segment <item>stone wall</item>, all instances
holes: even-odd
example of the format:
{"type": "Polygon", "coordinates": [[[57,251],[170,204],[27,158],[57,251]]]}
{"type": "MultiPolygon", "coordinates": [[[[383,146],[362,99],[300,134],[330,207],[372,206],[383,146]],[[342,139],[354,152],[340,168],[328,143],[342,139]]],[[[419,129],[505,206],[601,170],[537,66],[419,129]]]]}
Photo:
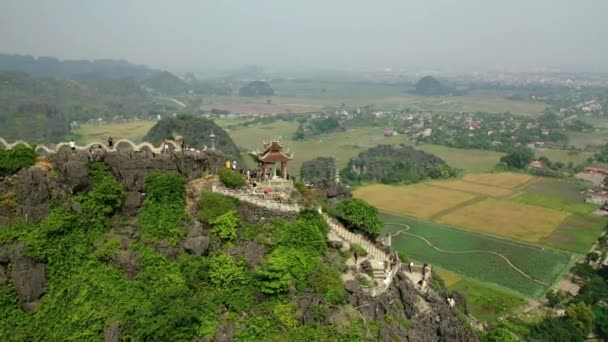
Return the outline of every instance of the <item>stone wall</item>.
{"type": "Polygon", "coordinates": [[[269,218],[274,217],[279,217],[284,218],[288,220],[294,220],[298,217],[296,212],[292,212],[268,209],[268,208],[241,201],[237,209],[240,215],[245,218],[245,220],[251,223],[260,223],[269,218]]]}

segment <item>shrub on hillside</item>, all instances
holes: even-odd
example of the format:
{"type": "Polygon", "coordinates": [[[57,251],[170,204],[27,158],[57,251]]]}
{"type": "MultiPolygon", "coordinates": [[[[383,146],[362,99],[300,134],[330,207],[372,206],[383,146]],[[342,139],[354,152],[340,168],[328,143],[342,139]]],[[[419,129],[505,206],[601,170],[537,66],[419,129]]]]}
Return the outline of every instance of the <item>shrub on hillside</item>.
{"type": "Polygon", "coordinates": [[[13,174],[24,168],[30,167],[35,164],[37,156],[35,151],[33,147],[29,147],[22,145],[18,145],[11,149],[0,149],[0,176],[4,176],[13,174]]]}
{"type": "Polygon", "coordinates": [[[221,168],[218,173],[220,180],[226,187],[234,189],[238,188],[243,187],[246,183],[245,179],[238,173],[232,170],[225,168],[221,168]]]}
{"type": "Polygon", "coordinates": [[[207,192],[203,192],[200,196],[198,204],[200,210],[199,214],[199,218],[204,221],[209,222],[221,215],[227,212],[232,210],[236,210],[236,204],[234,199],[222,195],[217,193],[207,192]]]}
{"type": "Polygon", "coordinates": [[[382,223],[378,215],[378,210],[361,199],[350,198],[339,202],[336,208],[339,217],[348,223],[367,232],[372,235],[378,235],[382,228],[382,223]]]}
{"type": "Polygon", "coordinates": [[[145,188],[146,196],[138,216],[138,222],[144,232],[156,238],[173,237],[177,237],[182,234],[182,226],[185,215],[185,186],[186,180],[182,175],[172,172],[167,173],[153,173],[147,177],[145,188]]]}
{"type": "Polygon", "coordinates": [[[237,229],[236,229],[239,224],[239,219],[235,210],[231,210],[217,217],[210,222],[213,226],[211,233],[218,235],[222,240],[229,240],[231,241],[237,239],[237,229]]]}

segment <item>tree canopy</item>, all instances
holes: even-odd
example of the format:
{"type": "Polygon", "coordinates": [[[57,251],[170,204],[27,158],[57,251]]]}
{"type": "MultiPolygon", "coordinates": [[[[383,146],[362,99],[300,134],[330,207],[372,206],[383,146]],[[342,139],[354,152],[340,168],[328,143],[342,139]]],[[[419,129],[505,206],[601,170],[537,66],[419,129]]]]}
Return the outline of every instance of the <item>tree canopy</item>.
{"type": "Polygon", "coordinates": [[[187,145],[193,147],[202,149],[203,145],[211,147],[211,141],[210,134],[214,132],[215,138],[215,147],[231,158],[240,160],[240,154],[236,145],[226,131],[209,119],[201,117],[196,117],[188,115],[179,115],[176,117],[170,117],[159,120],[150,130],[143,139],[151,142],[158,143],[166,139],[174,140],[177,134],[182,137],[187,145]]]}
{"type": "Polygon", "coordinates": [[[500,160],[501,162],[506,164],[508,167],[520,169],[526,168],[533,159],[534,158],[534,154],[532,150],[526,147],[517,147],[519,148],[514,148],[511,152],[504,156],[500,160]]]}
{"type": "Polygon", "coordinates": [[[352,198],[341,201],[337,204],[336,208],[338,215],[338,217],[355,227],[363,230],[372,235],[377,235],[381,232],[383,225],[378,214],[378,209],[360,199],[352,198]]]}

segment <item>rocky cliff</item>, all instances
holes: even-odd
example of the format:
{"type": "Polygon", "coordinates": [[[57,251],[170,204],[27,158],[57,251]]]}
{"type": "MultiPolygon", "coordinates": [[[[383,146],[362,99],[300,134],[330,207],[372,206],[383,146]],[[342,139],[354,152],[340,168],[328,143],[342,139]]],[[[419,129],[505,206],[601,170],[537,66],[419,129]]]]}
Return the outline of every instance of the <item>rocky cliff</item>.
{"type": "MultiPolygon", "coordinates": [[[[25,218],[30,221],[41,221],[60,204],[73,203],[68,210],[77,218],[83,211],[78,201],[69,200],[92,190],[88,162],[92,160],[105,164],[114,178],[124,184],[126,197],[120,214],[111,218],[106,231],[92,242],[91,253],[83,267],[74,270],[79,275],[72,289],[56,289],[72,280],[53,279],[52,260],[47,264],[35,260],[26,253],[27,241],[16,239],[0,241],[0,303],[7,285],[15,289],[15,300],[25,313],[37,313],[21,319],[30,321],[18,329],[22,338],[1,335],[4,328],[0,322],[0,340],[35,340],[40,329],[59,312],[74,312],[88,306],[100,309],[91,319],[77,314],[61,332],[53,333],[55,337],[85,336],[106,341],[163,339],[163,332],[158,330],[161,323],[167,326],[169,337],[179,332],[180,340],[219,341],[239,341],[255,335],[258,340],[278,341],[291,336],[311,336],[311,341],[356,339],[370,341],[473,341],[479,339],[459,319],[455,310],[449,307],[439,295],[419,293],[406,275],[399,272],[387,292],[376,297],[367,295],[354,280],[343,283],[339,280],[339,270],[344,267],[345,253],[331,247],[314,251],[319,254],[316,269],[338,272],[336,285],[344,295],[338,299],[324,295],[324,286],[332,286],[327,274],[313,272],[298,281],[316,286],[289,286],[288,291],[275,298],[260,293],[250,284],[236,282],[222,288],[209,281],[211,261],[223,254],[236,263],[226,268],[239,268],[248,275],[240,275],[256,285],[261,267],[267,267],[270,273],[280,272],[268,261],[292,262],[296,272],[303,272],[309,260],[298,255],[308,255],[288,244],[298,244],[280,232],[294,222],[295,229],[308,229],[308,225],[317,224],[313,217],[302,218],[293,213],[277,213],[245,203],[235,204],[234,209],[239,222],[236,240],[226,241],[214,233],[214,225],[198,218],[198,196],[216,177],[199,177],[205,173],[214,173],[223,163],[222,156],[214,153],[152,156],[111,153],[95,155],[92,159],[85,151],[73,155],[54,155],[15,175],[0,180],[0,229],[9,222],[25,218]],[[151,172],[177,172],[188,178],[186,207],[190,215],[184,219],[184,234],[176,238],[146,238],[136,218],[141,208],[146,178],[151,172]],[[95,298],[95,293],[121,298],[126,303],[129,297],[121,297],[121,291],[113,292],[116,285],[139,296],[143,312],[118,314],[127,303],[109,309],[107,301],[95,298]],[[120,273],[109,278],[97,277],[91,267],[120,273]],[[272,252],[282,248],[290,256],[282,261],[276,261],[285,255],[272,252]],[[91,327],[84,336],[73,330],[91,327]],[[147,288],[159,284],[154,295],[147,288]],[[65,305],[60,310],[45,305],[65,305]],[[210,331],[204,320],[214,322],[210,331]],[[266,323],[275,320],[280,329],[266,323]],[[174,289],[166,293],[165,286],[174,289]],[[152,314],[153,320],[143,318],[152,314]],[[96,284],[97,280],[110,285],[96,284]],[[78,325],[83,318],[86,324],[78,325]]],[[[60,230],[49,234],[68,234],[60,230]]]]}

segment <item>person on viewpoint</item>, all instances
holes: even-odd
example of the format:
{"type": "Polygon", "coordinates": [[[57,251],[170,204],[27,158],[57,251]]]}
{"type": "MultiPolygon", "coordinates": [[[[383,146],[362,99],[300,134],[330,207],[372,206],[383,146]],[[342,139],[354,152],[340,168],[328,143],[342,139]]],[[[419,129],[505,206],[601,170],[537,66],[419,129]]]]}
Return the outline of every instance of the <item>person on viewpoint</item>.
{"type": "Polygon", "coordinates": [[[75,153],[75,143],[73,139],[71,139],[69,143],[72,155],[76,154],[75,153]]]}

